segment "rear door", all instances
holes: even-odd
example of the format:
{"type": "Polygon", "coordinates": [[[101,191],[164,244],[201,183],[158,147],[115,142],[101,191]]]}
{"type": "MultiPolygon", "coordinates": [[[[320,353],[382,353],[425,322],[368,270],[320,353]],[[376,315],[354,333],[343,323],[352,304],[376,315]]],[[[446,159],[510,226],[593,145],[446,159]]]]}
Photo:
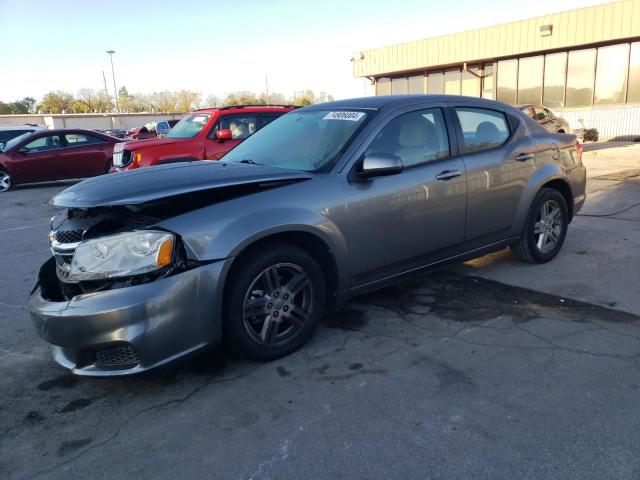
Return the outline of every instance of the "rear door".
{"type": "Polygon", "coordinates": [[[525,124],[516,116],[496,108],[486,108],[485,105],[457,103],[452,105],[452,117],[456,120],[467,177],[467,213],[465,242],[473,247],[479,247],[508,238],[514,220],[517,207],[527,181],[534,170],[533,158],[536,150],[535,143],[527,136],[525,124]]]}
{"type": "Polygon", "coordinates": [[[48,134],[40,136],[21,145],[16,147],[12,154],[17,175],[20,182],[34,182],[52,180],[56,180],[65,178],[65,163],[64,159],[61,155],[61,149],[64,140],[59,134],[48,134]]]}
{"type": "Polygon", "coordinates": [[[206,138],[205,143],[205,153],[207,159],[217,160],[256,131],[259,124],[258,119],[259,114],[255,113],[249,113],[245,114],[236,114],[224,115],[216,122],[206,138]],[[216,131],[225,129],[231,130],[232,136],[230,140],[217,140],[215,137],[216,131]]]}
{"type": "Polygon", "coordinates": [[[103,174],[108,170],[107,166],[108,160],[112,153],[112,144],[101,138],[85,132],[69,132],[64,135],[65,142],[62,152],[66,165],[66,172],[67,178],[83,178],[103,174]]]}

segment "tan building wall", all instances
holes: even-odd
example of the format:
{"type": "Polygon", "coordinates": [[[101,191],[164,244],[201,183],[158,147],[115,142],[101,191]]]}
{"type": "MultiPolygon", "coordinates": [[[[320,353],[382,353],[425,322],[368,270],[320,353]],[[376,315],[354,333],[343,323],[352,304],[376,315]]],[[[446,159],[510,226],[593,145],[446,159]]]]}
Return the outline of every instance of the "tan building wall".
{"type": "Polygon", "coordinates": [[[543,16],[470,31],[437,37],[354,53],[353,58],[353,72],[356,77],[380,76],[387,74],[413,71],[468,62],[477,62],[529,53],[571,48],[580,45],[598,44],[624,38],[640,37],[640,0],[626,0],[543,16]],[[544,25],[552,25],[552,35],[542,36],[539,28],[544,25]]]}

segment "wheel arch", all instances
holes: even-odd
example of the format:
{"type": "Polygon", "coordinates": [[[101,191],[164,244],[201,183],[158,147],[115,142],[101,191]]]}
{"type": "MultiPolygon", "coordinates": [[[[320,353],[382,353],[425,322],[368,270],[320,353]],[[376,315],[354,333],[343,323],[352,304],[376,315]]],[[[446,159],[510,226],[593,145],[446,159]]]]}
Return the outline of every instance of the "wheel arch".
{"type": "Polygon", "coordinates": [[[282,243],[294,245],[304,250],[317,260],[319,265],[323,272],[327,291],[327,302],[329,307],[337,304],[340,287],[340,278],[337,260],[333,250],[327,242],[319,236],[311,232],[297,229],[269,233],[254,239],[242,246],[234,255],[233,260],[224,279],[223,298],[227,298],[228,289],[233,276],[242,260],[260,248],[266,248],[269,244],[282,243]]]}
{"type": "Polygon", "coordinates": [[[560,178],[556,178],[549,181],[543,184],[538,191],[544,188],[554,189],[561,193],[567,205],[569,216],[569,222],[573,219],[574,212],[574,208],[573,193],[569,182],[564,179],[560,178]]]}

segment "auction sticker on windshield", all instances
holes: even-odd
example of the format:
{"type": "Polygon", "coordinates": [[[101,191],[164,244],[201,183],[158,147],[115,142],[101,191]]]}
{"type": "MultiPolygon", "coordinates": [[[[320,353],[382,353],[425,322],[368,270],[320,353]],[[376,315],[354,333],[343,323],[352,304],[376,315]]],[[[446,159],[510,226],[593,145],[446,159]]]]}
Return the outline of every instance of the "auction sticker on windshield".
{"type": "Polygon", "coordinates": [[[336,111],[327,113],[323,118],[325,120],[334,120],[353,121],[357,122],[358,121],[365,116],[365,113],[361,112],[336,111]]]}

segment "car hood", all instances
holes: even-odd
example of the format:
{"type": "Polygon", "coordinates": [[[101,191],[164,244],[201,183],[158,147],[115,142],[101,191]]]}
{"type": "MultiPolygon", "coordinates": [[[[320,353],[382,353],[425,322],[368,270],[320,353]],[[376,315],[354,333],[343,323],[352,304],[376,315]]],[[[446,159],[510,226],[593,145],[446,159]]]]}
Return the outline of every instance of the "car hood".
{"type": "Polygon", "coordinates": [[[166,138],[154,138],[135,140],[130,140],[126,141],[124,148],[128,150],[134,150],[158,146],[164,146],[185,141],[185,139],[174,139],[164,137],[166,138]]]}
{"type": "Polygon", "coordinates": [[[84,208],[124,205],[137,205],[156,200],[197,192],[202,192],[225,188],[256,184],[271,184],[275,182],[285,183],[308,180],[313,176],[309,173],[264,166],[233,163],[229,162],[198,161],[145,168],[114,174],[109,174],[85,180],[65,190],[53,198],[50,203],[59,207],[84,208]]]}

